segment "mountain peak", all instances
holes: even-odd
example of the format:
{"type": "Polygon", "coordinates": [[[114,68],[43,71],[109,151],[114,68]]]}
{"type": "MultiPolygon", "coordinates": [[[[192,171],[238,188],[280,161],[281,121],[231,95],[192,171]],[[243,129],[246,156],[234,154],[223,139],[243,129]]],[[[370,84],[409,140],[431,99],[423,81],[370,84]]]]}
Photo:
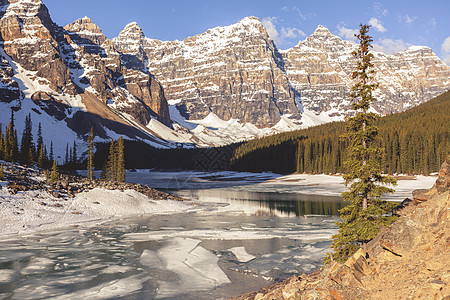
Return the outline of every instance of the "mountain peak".
{"type": "Polygon", "coordinates": [[[2,0],[0,5],[14,4],[18,4],[21,3],[29,5],[30,4],[37,4],[41,5],[43,4],[42,0],[2,0]]]}
{"type": "Polygon", "coordinates": [[[70,32],[80,34],[87,34],[91,35],[91,34],[104,36],[103,35],[102,31],[99,26],[94,23],[89,17],[85,16],[85,17],[79,19],[65,26],[64,29],[70,32]]]}
{"type": "Polygon", "coordinates": [[[32,18],[38,16],[38,17],[49,18],[48,10],[45,6],[41,0],[1,0],[0,5],[3,6],[2,11],[3,17],[7,17],[9,15],[16,15],[23,19],[27,19],[32,18]]]}
{"type": "Polygon", "coordinates": [[[132,22],[128,24],[127,24],[124,29],[123,31],[128,30],[135,30],[142,31],[141,27],[139,26],[137,22],[132,22]]]}
{"type": "Polygon", "coordinates": [[[327,28],[322,25],[318,25],[318,26],[312,35],[313,36],[327,37],[332,36],[331,32],[327,28]]]}
{"type": "Polygon", "coordinates": [[[267,34],[264,26],[260,19],[254,16],[249,16],[242,19],[238,22],[234,24],[228,26],[222,27],[217,27],[220,28],[227,29],[232,31],[237,30],[242,32],[243,31],[247,33],[256,34],[260,34],[262,33],[267,34]]]}
{"type": "Polygon", "coordinates": [[[239,21],[239,23],[244,24],[261,24],[261,23],[260,19],[254,16],[247,16],[249,17],[244,17],[243,19],[239,21]]]}
{"type": "Polygon", "coordinates": [[[84,16],[83,18],[79,19],[81,22],[89,23],[93,23],[92,19],[88,18],[90,17],[84,16]]]}
{"type": "Polygon", "coordinates": [[[123,30],[119,33],[119,37],[132,37],[141,39],[146,37],[145,36],[142,29],[141,28],[136,22],[132,22],[128,24],[127,24],[123,30]]]}

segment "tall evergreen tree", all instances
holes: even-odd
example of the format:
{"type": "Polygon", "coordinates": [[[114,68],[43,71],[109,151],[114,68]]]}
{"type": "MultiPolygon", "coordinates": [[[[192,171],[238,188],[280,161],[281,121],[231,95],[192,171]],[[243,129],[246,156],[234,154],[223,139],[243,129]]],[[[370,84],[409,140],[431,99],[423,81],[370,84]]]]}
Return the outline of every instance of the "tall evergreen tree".
{"type": "Polygon", "coordinates": [[[31,114],[29,114],[25,119],[25,125],[22,137],[21,143],[20,154],[21,162],[25,164],[30,164],[34,159],[34,152],[35,152],[33,143],[32,128],[31,114]]]}
{"type": "Polygon", "coordinates": [[[102,171],[101,178],[105,180],[114,181],[125,182],[125,169],[124,146],[124,141],[122,136],[117,141],[111,140],[108,156],[106,160],[102,171]]]}
{"type": "Polygon", "coordinates": [[[17,160],[19,152],[18,149],[17,130],[16,132],[15,125],[14,112],[15,111],[11,110],[11,118],[5,133],[5,160],[10,161],[17,160]]]}
{"type": "Polygon", "coordinates": [[[344,136],[349,142],[348,157],[345,163],[346,173],[344,177],[346,186],[350,185],[349,191],[342,193],[344,200],[351,203],[340,210],[342,222],[337,222],[340,231],[333,238],[332,247],[334,248],[333,259],[343,262],[355,252],[360,247],[375,237],[383,226],[389,225],[396,218],[389,215],[395,205],[382,200],[382,195],[386,193],[392,193],[394,190],[385,186],[387,184],[393,184],[397,182],[393,178],[382,176],[381,160],[383,153],[382,148],[378,148],[376,138],[378,130],[374,123],[379,118],[376,114],[368,112],[371,105],[376,100],[373,96],[373,92],[378,86],[374,81],[373,76],[374,72],[371,60],[374,56],[369,52],[373,39],[368,35],[369,25],[361,25],[359,34],[355,36],[359,39],[359,48],[352,53],[357,60],[357,67],[352,76],[355,81],[350,97],[354,99],[352,107],[356,112],[355,116],[347,120],[347,132],[344,136]]]}
{"type": "Polygon", "coordinates": [[[69,146],[67,142],[66,144],[65,159],[65,163],[66,167],[68,166],[70,162],[69,153],[69,146]]]}
{"type": "MultiPolygon", "coordinates": [[[[48,161],[53,161],[54,159],[53,143],[51,140],[50,151],[50,153],[48,159],[50,160],[48,161]]],[[[44,155],[46,159],[47,157],[47,153],[45,145],[44,147],[44,155]]]]}
{"type": "Polygon", "coordinates": [[[77,147],[75,139],[73,143],[72,154],[72,160],[74,167],[75,168],[78,162],[77,155],[77,147]]]}
{"type": "Polygon", "coordinates": [[[0,159],[4,160],[4,136],[2,130],[1,123],[0,125],[0,159]]]}
{"type": "Polygon", "coordinates": [[[51,182],[55,182],[59,180],[59,176],[60,176],[57,165],[56,160],[53,160],[53,162],[50,175],[50,180],[51,182]]]}
{"type": "Polygon", "coordinates": [[[105,172],[103,178],[106,180],[111,181],[115,181],[116,179],[116,156],[117,158],[116,151],[116,144],[112,138],[111,141],[108,157],[106,161],[106,165],[105,172]]]}
{"type": "MultiPolygon", "coordinates": [[[[38,128],[37,138],[36,145],[36,149],[39,149],[42,147],[40,146],[44,144],[43,143],[42,130],[41,123],[39,123],[38,128]]],[[[38,151],[40,150],[36,150],[38,151]]]]}
{"type": "Polygon", "coordinates": [[[116,162],[117,160],[116,180],[120,182],[125,182],[125,165],[124,146],[124,141],[122,135],[118,140],[116,144],[117,152],[117,157],[116,162]]]}
{"type": "Polygon", "coordinates": [[[40,168],[44,168],[45,162],[46,161],[44,149],[44,146],[45,145],[41,144],[38,150],[37,161],[38,165],[40,168]]]}
{"type": "Polygon", "coordinates": [[[87,169],[87,175],[88,179],[93,180],[94,178],[94,152],[95,148],[94,141],[94,134],[92,126],[91,129],[87,139],[88,148],[87,169]]]}

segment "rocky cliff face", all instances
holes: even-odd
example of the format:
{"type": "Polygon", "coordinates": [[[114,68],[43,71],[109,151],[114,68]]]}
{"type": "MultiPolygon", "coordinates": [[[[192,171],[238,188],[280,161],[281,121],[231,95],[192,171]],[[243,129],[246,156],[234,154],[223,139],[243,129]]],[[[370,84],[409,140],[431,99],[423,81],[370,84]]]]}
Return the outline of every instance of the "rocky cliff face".
{"type": "Polygon", "coordinates": [[[144,126],[148,124],[152,116],[169,126],[170,122],[167,103],[161,85],[143,68],[136,69],[128,63],[127,56],[116,50],[115,45],[104,36],[98,26],[93,23],[91,19],[85,17],[64,27],[70,37],[67,54],[67,60],[71,62],[79,62],[78,68],[74,68],[72,73],[75,81],[78,81],[80,85],[96,94],[101,100],[120,112],[127,113],[144,126]]]}
{"type": "Polygon", "coordinates": [[[311,274],[294,277],[260,291],[244,295],[235,299],[288,299],[292,300],[299,299],[448,299],[450,295],[450,275],[448,269],[450,263],[448,253],[450,246],[450,214],[449,210],[450,202],[450,154],[441,168],[440,175],[435,184],[430,190],[420,192],[420,199],[414,201],[400,212],[400,218],[371,241],[365,249],[361,249],[344,264],[332,262],[321,271],[311,274]]]}
{"type": "MultiPolygon", "coordinates": [[[[213,28],[202,34],[187,38],[182,41],[174,41],[164,42],[156,40],[146,39],[139,45],[147,57],[149,69],[164,86],[167,99],[176,105],[181,114],[188,119],[204,119],[211,111],[223,120],[238,119],[243,123],[249,122],[260,127],[271,127],[279,121],[281,115],[289,115],[295,119],[300,119],[301,112],[297,104],[296,93],[292,87],[284,70],[283,61],[279,52],[259,20],[253,17],[249,17],[236,24],[230,26],[213,28]]],[[[139,37],[142,42],[142,36],[134,35],[128,40],[132,41],[139,37]]],[[[136,48],[137,42],[127,42],[131,47],[136,48]]]]}
{"type": "MultiPolygon", "coordinates": [[[[0,34],[2,61],[0,68],[1,83],[0,88],[1,101],[8,102],[19,100],[18,105],[31,100],[36,104],[35,110],[40,113],[40,110],[52,115],[60,121],[65,120],[69,126],[79,134],[84,134],[85,128],[72,120],[75,112],[72,108],[77,107],[78,114],[88,111],[83,120],[91,119],[95,116],[117,123],[115,130],[122,125],[145,132],[146,126],[153,117],[168,125],[171,123],[167,104],[161,85],[144,69],[134,69],[128,66],[126,59],[102,33],[101,29],[86,17],[78,20],[62,28],[53,22],[45,5],[39,0],[1,0],[0,19],[0,34]],[[93,97],[104,105],[100,109],[99,105],[88,105],[93,97]]],[[[106,133],[101,126],[111,129],[107,122],[97,126],[99,136],[106,137],[106,133]]],[[[131,131],[123,128],[119,131],[135,136],[131,131]]]]}
{"type": "MultiPolygon", "coordinates": [[[[293,48],[282,52],[285,63],[286,72],[294,88],[300,93],[302,102],[305,107],[316,112],[332,111],[336,109],[341,113],[350,108],[347,96],[352,86],[351,75],[355,66],[355,61],[351,53],[357,45],[333,35],[324,26],[319,26],[313,34],[293,48]]],[[[376,95],[379,101],[374,104],[374,109],[383,114],[388,114],[399,112],[424,102],[448,90],[450,86],[450,69],[427,47],[414,46],[404,51],[389,55],[374,51],[374,63],[376,74],[376,80],[380,85],[376,95]]]]}
{"type": "MultiPolygon", "coordinates": [[[[262,127],[268,127],[279,121],[279,116],[284,115],[308,125],[302,113],[304,109],[311,111],[323,120],[341,120],[351,107],[348,95],[352,85],[351,74],[356,64],[351,54],[357,45],[333,35],[324,26],[318,26],[314,33],[296,46],[286,51],[279,51],[270,39],[260,21],[252,17],[230,26],[211,29],[204,33],[179,41],[164,42],[145,38],[141,33],[131,36],[124,45],[137,49],[138,43],[140,53],[147,58],[149,69],[164,86],[167,99],[172,101],[187,119],[202,119],[211,111],[224,120],[233,118],[252,123],[262,127]]],[[[404,51],[391,55],[375,53],[376,80],[381,84],[376,96],[380,100],[373,106],[380,114],[388,114],[401,111],[424,102],[450,89],[450,69],[427,47],[412,47],[404,51]]]]}

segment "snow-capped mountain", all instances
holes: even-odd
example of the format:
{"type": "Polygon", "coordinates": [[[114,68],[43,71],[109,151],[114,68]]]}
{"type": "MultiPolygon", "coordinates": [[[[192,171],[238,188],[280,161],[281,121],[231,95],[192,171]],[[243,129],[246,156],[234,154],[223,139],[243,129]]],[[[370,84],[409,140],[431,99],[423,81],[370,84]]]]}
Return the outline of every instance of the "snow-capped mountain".
{"type": "MultiPolygon", "coordinates": [[[[160,41],[141,37],[141,49],[147,56],[149,69],[162,84],[169,103],[174,103],[182,115],[189,119],[202,119],[212,112],[223,120],[238,119],[242,122],[249,122],[259,127],[269,127],[280,121],[281,116],[287,117],[296,124],[304,127],[335,120],[342,120],[347,111],[351,108],[348,97],[352,84],[351,75],[356,65],[352,53],[358,47],[354,42],[346,41],[330,33],[328,29],[319,25],[313,34],[293,48],[286,50],[278,50],[267,34],[261,22],[256,18],[250,16],[231,26],[213,28],[202,34],[187,38],[182,41],[160,41]]],[[[379,100],[374,106],[375,110],[381,114],[387,114],[399,112],[424,102],[450,89],[450,69],[428,47],[416,46],[391,55],[373,51],[376,73],[376,79],[381,86],[376,95],[379,100]]],[[[131,35],[128,40],[128,44],[137,44],[131,35]]]]}
{"type": "MultiPolygon", "coordinates": [[[[313,34],[289,50],[281,51],[285,65],[286,72],[292,85],[300,95],[303,106],[317,114],[324,114],[337,116],[346,112],[351,107],[347,97],[352,85],[351,76],[356,64],[352,52],[357,47],[355,43],[343,40],[336,36],[332,35],[328,29],[319,25],[313,34]]],[[[403,111],[426,101],[450,89],[450,68],[438,58],[429,47],[419,46],[414,46],[390,56],[380,52],[373,52],[376,81],[380,84],[376,94],[378,101],[374,105],[375,110],[381,114],[389,114],[403,111]]]]}
{"type": "MultiPolygon", "coordinates": [[[[9,121],[10,110],[14,108],[19,137],[25,116],[31,113],[36,135],[37,123],[41,123],[46,143],[53,140],[56,153],[63,154],[67,143],[72,144],[75,139],[82,149],[87,132],[93,127],[99,141],[121,136],[142,140],[156,147],[204,146],[225,144],[342,119],[349,107],[349,101],[346,97],[351,85],[350,74],[354,65],[351,52],[357,45],[340,39],[321,26],[309,37],[290,50],[279,51],[261,23],[256,17],[248,17],[233,25],[211,29],[204,33],[178,41],[161,41],[147,38],[136,23],[131,23],[114,39],[108,39],[91,19],[85,17],[63,27],[53,22],[47,9],[41,0],[0,0],[0,122],[4,129],[9,121]]],[[[428,47],[413,47],[393,55],[375,53],[375,62],[380,88],[376,110],[383,114],[400,111],[428,100],[450,88],[449,69],[428,47]]]]}
{"type": "Polygon", "coordinates": [[[64,29],[53,22],[45,5],[39,0],[2,0],[0,4],[1,64],[0,74],[1,78],[0,92],[2,96],[0,114],[3,127],[9,122],[10,108],[15,108],[18,127],[23,123],[24,117],[30,112],[34,124],[41,122],[45,140],[54,142],[57,153],[63,153],[65,145],[77,139],[80,144],[92,126],[99,139],[107,139],[121,135],[145,140],[156,146],[171,146],[175,144],[159,138],[146,128],[147,123],[154,118],[167,125],[171,124],[167,102],[161,85],[146,71],[129,68],[124,57],[89,18],[83,18],[69,25],[64,29]]]}

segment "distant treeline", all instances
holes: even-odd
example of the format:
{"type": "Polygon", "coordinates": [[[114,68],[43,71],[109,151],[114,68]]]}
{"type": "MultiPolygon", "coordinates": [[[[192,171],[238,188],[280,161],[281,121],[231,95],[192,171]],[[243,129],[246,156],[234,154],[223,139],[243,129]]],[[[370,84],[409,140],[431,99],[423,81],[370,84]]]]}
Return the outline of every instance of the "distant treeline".
{"type": "MultiPolygon", "coordinates": [[[[380,147],[385,149],[385,156],[382,163],[385,172],[391,174],[399,173],[406,174],[427,174],[438,171],[446,156],[450,151],[450,91],[405,112],[384,117],[378,121],[380,147]]],[[[346,158],[347,142],[339,137],[346,131],[345,122],[335,122],[302,130],[280,134],[247,142],[236,149],[232,158],[230,167],[232,170],[260,172],[265,171],[271,171],[279,173],[327,173],[331,174],[344,172],[343,163],[346,158]]]]}
{"type": "MultiPolygon", "coordinates": [[[[213,148],[175,149],[160,149],[152,147],[144,142],[125,140],[124,143],[125,167],[128,169],[148,169],[185,170],[228,170],[230,165],[230,161],[234,151],[240,144],[234,144],[223,147],[213,148]]],[[[110,143],[97,143],[94,161],[94,166],[104,166],[110,150],[110,143]]]]}

